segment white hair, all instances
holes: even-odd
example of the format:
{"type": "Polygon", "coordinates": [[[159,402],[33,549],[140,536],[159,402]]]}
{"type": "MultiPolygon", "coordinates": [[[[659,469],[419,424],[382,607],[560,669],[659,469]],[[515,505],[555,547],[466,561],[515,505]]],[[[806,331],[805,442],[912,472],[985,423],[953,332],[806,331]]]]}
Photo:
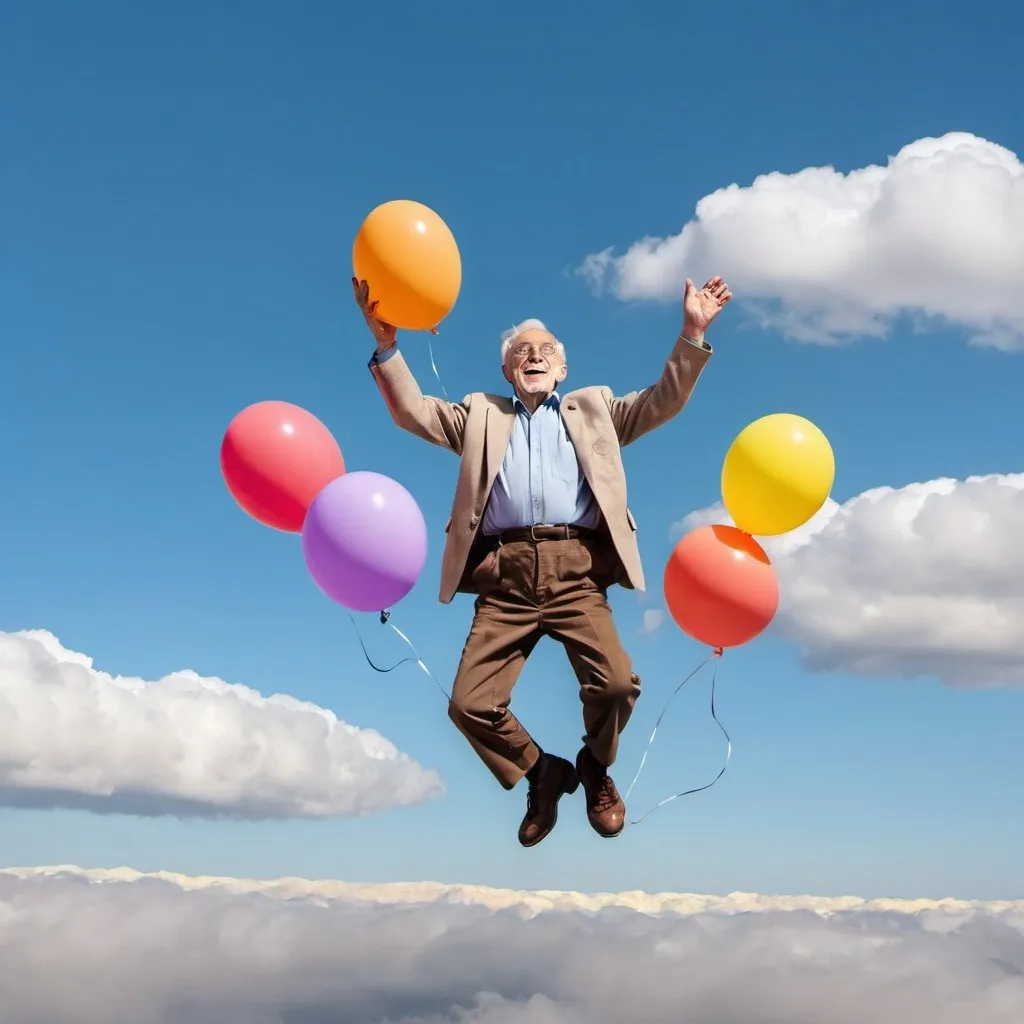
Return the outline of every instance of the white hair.
{"type": "Polygon", "coordinates": [[[562,342],[557,339],[541,320],[534,318],[529,318],[501,333],[501,357],[503,365],[515,338],[528,331],[541,330],[549,334],[554,338],[558,354],[564,362],[566,358],[565,348],[562,342]]]}

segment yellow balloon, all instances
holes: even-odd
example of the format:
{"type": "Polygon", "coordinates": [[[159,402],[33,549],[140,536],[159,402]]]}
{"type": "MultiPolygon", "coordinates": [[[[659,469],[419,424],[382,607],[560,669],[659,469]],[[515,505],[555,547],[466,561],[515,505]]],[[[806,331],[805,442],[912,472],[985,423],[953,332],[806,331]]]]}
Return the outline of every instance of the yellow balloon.
{"type": "Polygon", "coordinates": [[[771,536],[788,532],[807,522],[826,502],[834,482],[835,462],[831,445],[822,431],[808,419],[792,414],[780,413],[763,417],[747,426],[735,439],[726,456],[721,479],[723,501],[737,528],[753,535],[771,536]]]}
{"type": "Polygon", "coordinates": [[[368,283],[370,298],[379,302],[376,314],[384,322],[405,330],[429,330],[435,327],[452,311],[460,291],[462,278],[461,257],[452,232],[438,214],[425,205],[408,200],[395,200],[376,207],[363,222],[354,242],[352,258],[354,276],[368,283]]]}

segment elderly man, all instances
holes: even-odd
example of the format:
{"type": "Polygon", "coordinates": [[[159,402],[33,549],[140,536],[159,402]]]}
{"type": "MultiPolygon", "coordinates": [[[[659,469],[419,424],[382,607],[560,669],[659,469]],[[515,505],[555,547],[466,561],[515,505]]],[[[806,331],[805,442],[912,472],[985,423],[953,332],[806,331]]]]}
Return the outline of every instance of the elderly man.
{"type": "Polygon", "coordinates": [[[583,784],[589,823],[603,838],[619,835],[625,823],[625,806],[607,769],[615,762],[619,735],[628,721],[639,692],[639,680],[618,635],[607,598],[609,586],[644,589],[634,518],[629,509],[620,449],[674,417],[685,405],[712,352],[703,334],[732,296],[724,280],[715,276],[700,291],[687,279],[683,303],[683,326],[655,385],[618,397],[607,387],[590,387],[560,395],[558,388],[568,374],[564,347],[539,320],[527,320],[502,336],[502,373],[511,387],[511,396],[475,392],[457,403],[424,396],[397,347],[395,328],[379,320],[366,282],[352,279],[355,296],[377,345],[369,366],[396,425],[461,457],[461,465],[443,554],[440,600],[448,604],[457,592],[476,593],[475,614],[453,686],[448,714],[504,789],[512,789],[524,775],[528,781],[527,808],[519,830],[520,844],[530,847],[544,839],[556,824],[559,799],[583,784]],[[529,654],[544,635],[562,642],[579,683],[585,733],[575,763],[543,751],[509,709],[512,691],[529,654]]]}

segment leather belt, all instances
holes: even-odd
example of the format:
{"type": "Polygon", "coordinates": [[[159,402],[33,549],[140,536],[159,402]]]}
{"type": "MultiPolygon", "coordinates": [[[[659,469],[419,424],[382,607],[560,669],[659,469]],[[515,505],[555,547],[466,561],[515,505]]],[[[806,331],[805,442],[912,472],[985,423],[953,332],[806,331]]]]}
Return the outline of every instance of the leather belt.
{"type": "Polygon", "coordinates": [[[488,539],[501,545],[519,542],[529,542],[533,543],[550,540],[593,539],[597,537],[597,531],[589,528],[562,524],[560,525],[535,525],[530,527],[518,528],[505,531],[497,535],[488,535],[488,539]]]}

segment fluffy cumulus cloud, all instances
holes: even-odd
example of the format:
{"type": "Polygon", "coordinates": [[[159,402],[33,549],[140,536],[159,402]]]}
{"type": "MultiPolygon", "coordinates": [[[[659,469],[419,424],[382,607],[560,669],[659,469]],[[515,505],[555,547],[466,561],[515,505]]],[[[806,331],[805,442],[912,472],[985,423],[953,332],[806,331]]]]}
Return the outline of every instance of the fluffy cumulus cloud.
{"type": "Polygon", "coordinates": [[[815,1024],[1018,1024],[1024,1017],[1024,903],[913,902],[794,898],[521,893],[440,886],[375,887],[303,882],[255,883],[71,870],[0,872],[0,1015],[6,1024],[59,1020],[65,1024],[514,1024],[815,1024]]]}
{"type": "MultiPolygon", "coordinates": [[[[1024,685],[1024,473],[928,481],[899,488],[883,487],[867,491],[841,505],[831,501],[804,527],[777,538],[758,538],[777,568],[782,592],[775,629],[801,647],[806,668],[812,671],[840,671],[873,676],[930,676],[958,686],[1024,685]]],[[[721,504],[692,514],[673,526],[673,537],[702,524],[731,522],[721,504]]]]}
{"type": "Polygon", "coordinates": [[[621,299],[675,299],[681,294],[683,278],[724,274],[736,294],[759,312],[763,322],[805,342],[832,343],[857,335],[883,335],[895,315],[908,314],[922,322],[938,320],[967,330],[975,343],[1008,349],[1024,349],[1024,167],[1012,151],[964,132],[913,141],[882,166],[876,164],[844,173],[832,167],[809,167],[794,173],[770,172],[745,185],[732,184],[702,198],[678,235],[642,238],[618,256],[612,248],[587,256],[579,271],[599,291],[607,286],[621,299]]]}
{"type": "Polygon", "coordinates": [[[46,630],[0,634],[0,804],[30,807],[58,807],[148,815],[171,814],[265,818],[364,815],[425,801],[443,791],[439,777],[404,754],[376,731],[348,725],[326,709],[283,695],[264,697],[252,689],[183,670],[156,681],[110,675],[95,668],[88,656],[67,650],[46,630]]]}

